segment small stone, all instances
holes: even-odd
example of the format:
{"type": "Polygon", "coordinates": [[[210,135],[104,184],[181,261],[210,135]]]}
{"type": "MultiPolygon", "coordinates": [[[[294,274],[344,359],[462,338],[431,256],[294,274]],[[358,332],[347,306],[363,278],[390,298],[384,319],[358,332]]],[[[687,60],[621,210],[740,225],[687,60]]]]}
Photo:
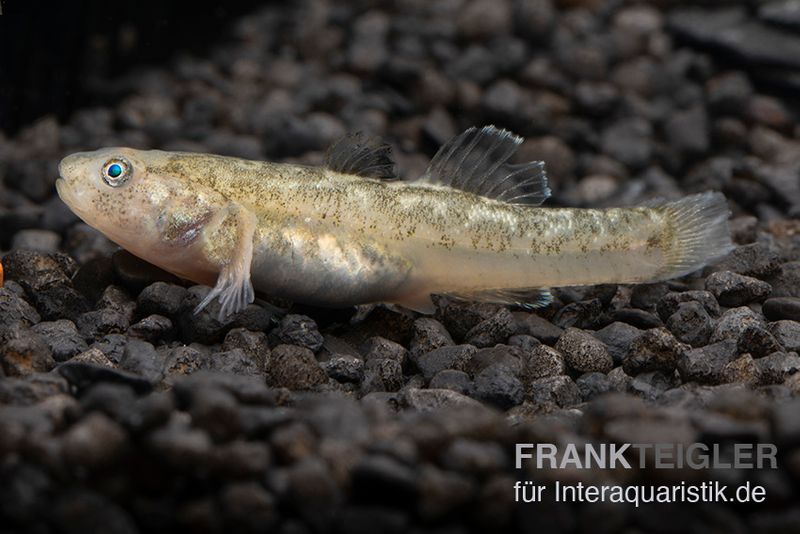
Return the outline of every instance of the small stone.
{"type": "MultiPolygon", "coordinates": [[[[658,302],[669,292],[669,287],[662,281],[657,283],[652,283],[638,284],[633,287],[631,291],[630,302],[631,306],[639,309],[650,310],[657,307],[658,302]]],[[[661,318],[666,320],[666,317],[661,318]]]]}
{"type": "Polygon", "coordinates": [[[364,356],[364,360],[368,361],[372,359],[389,359],[397,361],[402,366],[407,365],[409,357],[408,350],[400,344],[390,340],[377,336],[370,338],[362,344],[360,351],[364,356]]]}
{"type": "Polygon", "coordinates": [[[429,386],[432,389],[446,389],[454,391],[463,395],[469,395],[473,388],[473,384],[468,374],[462,371],[451,369],[444,369],[436,374],[431,380],[429,386]]]}
{"type": "Polygon", "coordinates": [[[755,278],[741,275],[728,271],[714,272],[706,279],[705,288],[713,294],[721,305],[730,307],[739,306],[752,302],[759,302],[764,300],[770,293],[772,289],[769,284],[755,278]]]}
{"type": "Polygon", "coordinates": [[[421,355],[416,358],[415,363],[417,367],[422,373],[426,380],[431,380],[438,373],[443,370],[448,369],[463,371],[472,357],[478,351],[473,345],[455,345],[453,346],[443,346],[421,355]]]}
{"type": "Polygon", "coordinates": [[[623,322],[614,322],[605,327],[592,333],[597,338],[604,343],[612,359],[615,366],[621,365],[631,343],[643,333],[639,328],[623,322]]]}
{"type": "Polygon", "coordinates": [[[126,311],[115,308],[102,308],[97,310],[84,313],[77,317],[76,325],[82,336],[88,340],[96,340],[108,334],[122,334],[126,332],[130,325],[130,313],[126,311]]]}
{"type": "Polygon", "coordinates": [[[628,352],[623,362],[623,368],[626,373],[632,376],[645,372],[656,371],[670,372],[674,371],[681,356],[690,347],[681,343],[665,328],[658,328],[645,331],[642,335],[632,342],[628,352]]]}
{"type": "Polygon", "coordinates": [[[517,321],[517,333],[524,333],[532,336],[544,343],[550,345],[554,345],[563,333],[563,329],[555,325],[546,319],[536,314],[530,313],[520,313],[516,315],[517,321]]]}
{"type": "Polygon", "coordinates": [[[657,315],[648,311],[636,308],[621,308],[612,311],[610,315],[612,321],[626,323],[635,327],[643,330],[660,327],[665,325],[657,315]]]}
{"type": "Polygon", "coordinates": [[[759,378],[759,367],[756,362],[750,354],[744,353],[725,365],[722,369],[720,376],[722,383],[731,383],[753,385],[757,385],[759,378]]]}
{"type": "Polygon", "coordinates": [[[475,378],[474,382],[473,397],[504,410],[521,403],[524,397],[524,389],[522,384],[508,367],[502,364],[494,364],[483,369],[475,378]]]}
{"type": "Polygon", "coordinates": [[[310,457],[293,464],[289,469],[287,475],[287,493],[292,502],[296,503],[297,512],[304,522],[310,525],[317,531],[322,531],[329,527],[337,513],[343,497],[336,481],[327,465],[322,459],[310,457]]]}
{"type": "Polygon", "coordinates": [[[372,358],[366,362],[364,369],[364,376],[362,384],[362,393],[367,394],[376,391],[381,391],[392,392],[397,391],[404,385],[404,379],[401,364],[396,360],[385,358],[372,358]]]}
{"type": "MultiPolygon", "coordinates": [[[[356,499],[367,498],[372,498],[372,500],[396,502],[414,502],[417,490],[417,476],[415,470],[397,460],[385,455],[372,454],[364,457],[353,467],[352,476],[352,491],[356,499]]],[[[448,394],[457,395],[453,391],[448,394]]]]}
{"type": "Polygon", "coordinates": [[[670,145],[682,153],[689,154],[701,154],[706,152],[710,144],[708,122],[704,106],[695,106],[687,110],[678,111],[670,116],[664,126],[665,136],[670,145]]]}
{"type": "Polygon", "coordinates": [[[522,370],[521,374],[527,381],[554,376],[558,376],[566,374],[567,368],[564,356],[560,351],[545,345],[540,345],[530,352],[525,352],[522,357],[522,370]]]}
{"type": "Polygon", "coordinates": [[[213,371],[253,377],[262,377],[265,364],[265,358],[262,356],[254,356],[239,348],[232,348],[234,349],[214,353],[205,360],[205,367],[213,371]]]}
{"type": "Polygon", "coordinates": [[[7,287],[0,287],[0,340],[7,338],[20,326],[31,326],[41,321],[41,317],[34,308],[19,296],[7,287]]]}
{"type": "Polygon", "coordinates": [[[590,372],[582,375],[576,380],[576,384],[580,392],[583,401],[588,401],[614,390],[614,385],[606,373],[590,372]]]}
{"type": "Polygon", "coordinates": [[[400,400],[403,406],[414,410],[423,412],[445,410],[451,410],[483,408],[481,403],[471,398],[464,395],[448,389],[424,389],[410,388],[404,391],[400,400]]]}
{"type": "Polygon", "coordinates": [[[192,473],[201,464],[207,462],[213,450],[213,445],[208,433],[201,429],[190,427],[187,421],[180,419],[174,415],[168,424],[157,429],[148,435],[145,444],[159,458],[167,464],[192,473]]]}
{"type": "Polygon", "coordinates": [[[800,356],[796,353],[776,352],[767,356],[754,360],[758,370],[759,381],[762,385],[777,384],[782,384],[786,379],[800,371],[800,356]]]}
{"type": "Polygon", "coordinates": [[[234,328],[227,333],[223,342],[223,350],[241,349],[249,356],[255,360],[261,362],[261,366],[266,361],[269,355],[269,349],[267,337],[263,332],[256,332],[250,331],[244,328],[234,328]]]}
{"type": "Polygon", "coordinates": [[[116,367],[101,350],[93,347],[73,357],[70,361],[73,363],[81,363],[88,364],[99,367],[114,368],[116,367]]]}
{"type": "Polygon", "coordinates": [[[690,344],[693,348],[706,345],[713,331],[713,322],[703,306],[698,301],[690,301],[679,304],[677,311],[669,317],[666,324],[667,328],[672,332],[679,341],[690,344]]]}
{"type": "Polygon", "coordinates": [[[268,446],[261,442],[245,441],[239,438],[219,446],[213,452],[212,463],[222,476],[236,478],[259,477],[270,467],[271,456],[268,446]]]}
{"type": "Polygon", "coordinates": [[[633,169],[641,169],[649,163],[653,151],[652,138],[652,127],[648,121],[638,118],[623,119],[612,125],[602,133],[602,149],[605,154],[633,169]]]}
{"type": "Polygon", "coordinates": [[[128,341],[127,337],[121,334],[109,334],[104,336],[97,341],[91,344],[89,348],[96,348],[102,351],[111,362],[116,365],[120,363],[124,355],[124,351],[128,341]]]}
{"type": "Polygon", "coordinates": [[[106,382],[126,385],[139,393],[146,393],[152,390],[153,384],[142,376],[129,372],[112,368],[85,363],[73,359],[58,366],[57,371],[62,376],[76,389],[80,392],[96,384],[106,382]]]}
{"type": "Polygon", "coordinates": [[[576,328],[568,328],[556,344],[555,349],[563,353],[566,364],[569,368],[580,373],[591,372],[601,372],[606,373],[613,368],[613,360],[606,347],[600,340],[588,333],[576,328]]]}
{"type": "Polygon", "coordinates": [[[575,382],[568,376],[556,376],[538,379],[531,382],[527,388],[527,397],[536,404],[547,406],[552,405],[560,407],[569,407],[581,403],[581,394],[579,389],[575,382]]]}
{"type": "Polygon", "coordinates": [[[453,345],[454,343],[450,335],[442,324],[434,319],[430,318],[419,318],[414,322],[413,335],[410,346],[410,355],[414,358],[443,346],[453,345]]]}
{"type": "Polygon", "coordinates": [[[504,307],[499,309],[495,315],[481,322],[467,332],[465,338],[467,343],[479,348],[490,347],[506,341],[510,335],[514,333],[513,318],[512,313],[504,307]]]}
{"type": "Polygon", "coordinates": [[[193,395],[191,405],[189,409],[193,425],[206,431],[213,439],[222,441],[233,438],[240,430],[238,403],[233,394],[221,388],[211,387],[204,391],[202,395],[193,395]]]}
{"type": "Polygon", "coordinates": [[[714,332],[711,336],[710,342],[713,343],[727,339],[739,339],[745,329],[749,326],[765,326],[764,321],[761,317],[748,307],[744,306],[737,308],[732,308],[724,313],[717,323],[714,332]]]}
{"type": "Polygon", "coordinates": [[[178,314],[181,309],[182,304],[188,293],[187,289],[181,286],[160,281],[152,284],[144,288],[139,295],[137,299],[137,309],[139,313],[146,315],[156,314],[173,318],[178,314]]]}
{"type": "Polygon", "coordinates": [[[778,273],[781,269],[780,258],[776,252],[763,243],[758,242],[750,244],[738,246],[732,252],[713,267],[715,271],[729,271],[746,276],[755,277],[760,279],[769,277],[778,273]]]}
{"type": "Polygon", "coordinates": [[[508,344],[510,346],[519,348],[524,353],[529,353],[542,345],[540,341],[534,337],[526,334],[516,334],[509,337],[508,344]]]}
{"type": "Polygon", "coordinates": [[[494,347],[481,349],[473,353],[470,359],[463,370],[473,377],[477,376],[482,370],[491,365],[500,364],[504,365],[517,374],[521,371],[522,365],[521,359],[522,354],[519,348],[504,345],[498,345],[494,347]]]}
{"type": "Polygon", "coordinates": [[[760,358],[777,351],[783,349],[767,328],[759,325],[748,325],[740,334],[738,341],[738,349],[740,353],[749,353],[755,358],[760,358]]]}
{"type": "Polygon", "coordinates": [[[678,371],[686,382],[698,382],[702,384],[719,384],[723,383],[722,375],[724,367],[735,359],[739,354],[735,340],[728,339],[704,347],[685,351],[678,360],[678,371]]]}
{"type": "Polygon", "coordinates": [[[32,330],[39,335],[42,339],[49,347],[51,351],[53,359],[57,362],[63,362],[80,353],[87,350],[88,346],[72,321],[63,319],[52,322],[42,322],[33,326],[32,330]]]}
{"type": "Polygon", "coordinates": [[[800,323],[792,320],[779,320],[769,324],[769,330],[773,335],[777,341],[786,351],[800,353],[800,323]]]}
{"type": "Polygon", "coordinates": [[[437,304],[439,308],[440,320],[454,340],[462,340],[466,339],[467,333],[480,323],[489,319],[498,313],[500,306],[492,303],[476,302],[461,300],[449,300],[445,299],[439,301],[437,304]]]}
{"type": "Polygon", "coordinates": [[[508,459],[502,446],[498,443],[486,442],[465,438],[456,438],[442,455],[444,465],[448,470],[476,475],[486,475],[504,470],[507,466],[508,459]]]}
{"type": "Polygon", "coordinates": [[[165,362],[164,372],[165,376],[164,380],[165,384],[173,385],[177,379],[183,376],[191,374],[200,369],[209,367],[207,360],[207,355],[192,347],[186,346],[178,346],[171,350],[167,356],[165,362]]]}
{"type": "Polygon", "coordinates": [[[774,297],[766,300],[762,306],[762,310],[767,319],[774,321],[785,319],[793,321],[800,321],[800,297],[774,297]]]}
{"type": "Polygon", "coordinates": [[[718,302],[712,293],[708,291],[691,290],[683,292],[669,292],[662,296],[658,302],[657,307],[658,313],[662,320],[666,320],[677,311],[680,304],[687,302],[699,302],[710,316],[715,317],[719,316],[720,310],[718,302]]]}
{"type": "Polygon", "coordinates": [[[323,345],[324,339],[317,326],[316,322],[309,317],[302,315],[291,314],[285,316],[280,323],[270,334],[270,341],[273,346],[281,344],[293,345],[306,348],[316,353],[323,345]]]}
{"type": "Polygon", "coordinates": [[[566,305],[557,312],[553,319],[553,323],[559,327],[565,329],[572,327],[583,329],[594,329],[598,324],[599,319],[602,314],[602,302],[598,299],[592,299],[587,301],[575,302],[566,305]]]}
{"type": "Polygon", "coordinates": [[[160,382],[163,377],[166,355],[156,350],[153,345],[147,342],[133,339],[126,344],[123,357],[120,363],[120,368],[131,372],[141,376],[153,384],[160,382]]]}
{"type": "Polygon", "coordinates": [[[335,355],[328,360],[321,363],[322,369],[326,372],[328,376],[340,382],[360,383],[363,379],[364,375],[364,361],[354,356],[348,355],[335,355]]]}
{"type": "Polygon", "coordinates": [[[112,464],[122,453],[127,441],[126,433],[121,426],[102,413],[92,412],[74,425],[65,433],[62,444],[62,451],[66,461],[72,464],[89,467],[97,467],[112,464]]]}
{"type": "Polygon", "coordinates": [[[291,390],[307,390],[327,382],[327,376],[325,372],[320,366],[310,349],[293,345],[279,345],[272,350],[267,369],[267,383],[274,387],[285,387],[291,390]]]}
{"type": "Polygon", "coordinates": [[[151,315],[130,326],[127,332],[130,337],[144,340],[153,343],[171,339],[173,332],[173,323],[169,318],[159,315],[151,315]]]}
{"type": "Polygon", "coordinates": [[[498,4],[490,0],[471,0],[460,12],[457,22],[458,32],[470,39],[482,39],[497,35],[508,33],[512,24],[512,14],[509,3],[498,4]]]}
{"type": "Polygon", "coordinates": [[[466,505],[475,492],[475,484],[467,476],[447,470],[441,469],[433,465],[429,464],[421,468],[418,486],[420,495],[418,507],[419,516],[426,522],[443,518],[466,505]]]}
{"type": "Polygon", "coordinates": [[[3,342],[0,341],[0,370],[5,376],[14,377],[23,376],[38,373],[48,372],[54,368],[56,363],[46,342],[36,333],[24,326],[20,326],[7,336],[10,337],[3,342]]]}

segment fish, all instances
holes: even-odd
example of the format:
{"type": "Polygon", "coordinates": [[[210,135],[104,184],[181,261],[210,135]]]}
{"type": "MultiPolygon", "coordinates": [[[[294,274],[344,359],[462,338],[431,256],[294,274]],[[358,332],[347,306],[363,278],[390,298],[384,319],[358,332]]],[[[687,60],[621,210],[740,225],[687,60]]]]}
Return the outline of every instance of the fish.
{"type": "Polygon", "coordinates": [[[550,195],[544,161],[511,162],[523,139],[508,130],[487,126],[470,128],[446,142],[433,157],[425,173],[413,179],[397,179],[389,145],[359,133],[346,135],[329,148],[324,166],[313,166],[247,160],[219,155],[112,147],[69,155],[60,162],[56,188],[61,199],[82,220],[131,253],[183,279],[212,287],[196,308],[197,313],[218,298],[220,318],[240,311],[254,301],[256,293],[313,306],[338,307],[375,303],[395,304],[424,314],[435,311],[432,294],[456,299],[522,306],[533,310],[551,303],[551,287],[656,282],[684,276],[725,257],[733,248],[728,220],[730,213],[724,194],[710,191],[671,201],[657,201],[638,206],[601,209],[540,207],[550,195]]]}

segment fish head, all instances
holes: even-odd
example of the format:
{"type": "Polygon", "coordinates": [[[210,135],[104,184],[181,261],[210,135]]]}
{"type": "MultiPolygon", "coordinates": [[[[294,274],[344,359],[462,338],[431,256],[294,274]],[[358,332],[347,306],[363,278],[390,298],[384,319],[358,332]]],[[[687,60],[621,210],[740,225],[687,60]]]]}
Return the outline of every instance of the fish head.
{"type": "Polygon", "coordinates": [[[173,180],[167,179],[160,173],[153,172],[159,159],[160,151],[145,151],[121,147],[111,147],[89,152],[80,152],[65,157],[59,164],[60,177],[56,182],[56,188],[60,197],[70,209],[84,221],[123,247],[134,252],[151,247],[160,241],[159,218],[170,201],[171,193],[176,189],[173,180]]]}

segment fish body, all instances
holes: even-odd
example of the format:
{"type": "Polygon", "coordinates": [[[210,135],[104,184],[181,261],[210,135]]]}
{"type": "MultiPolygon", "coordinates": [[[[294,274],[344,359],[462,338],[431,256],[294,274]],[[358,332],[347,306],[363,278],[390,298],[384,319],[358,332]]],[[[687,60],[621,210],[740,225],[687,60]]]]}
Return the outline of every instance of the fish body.
{"type": "Polygon", "coordinates": [[[224,313],[240,310],[253,300],[254,289],[289,300],[325,306],[343,306],[374,302],[392,302],[421,311],[432,311],[430,295],[436,293],[488,301],[540,305],[547,303],[549,286],[656,281],[686,274],[727,253],[731,248],[724,197],[711,192],[660,205],[602,210],[535,207],[549,195],[541,162],[513,165],[506,162],[522,139],[492,127],[469,130],[443,147],[422,179],[406,181],[364,176],[364,170],[385,170],[383,148],[362,141],[339,143],[326,166],[317,167],[252,161],[214,155],[111,148],[68,156],[60,165],[59,195],[80,217],[129,251],[183,278],[215,287],[201,306],[219,296],[224,313]],[[108,176],[116,161],[128,176],[108,176]]]}

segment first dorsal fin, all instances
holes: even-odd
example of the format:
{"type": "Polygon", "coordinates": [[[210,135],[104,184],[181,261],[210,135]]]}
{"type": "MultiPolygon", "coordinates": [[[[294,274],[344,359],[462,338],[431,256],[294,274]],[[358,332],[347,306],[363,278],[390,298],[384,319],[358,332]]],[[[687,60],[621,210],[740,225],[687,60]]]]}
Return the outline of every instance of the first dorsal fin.
{"type": "Polygon", "coordinates": [[[377,138],[367,136],[360,132],[356,132],[342,137],[330,147],[327,154],[326,163],[331,170],[347,174],[352,174],[366,177],[386,179],[395,179],[394,162],[391,157],[391,147],[377,138]]]}
{"type": "Polygon", "coordinates": [[[544,162],[536,161],[519,164],[509,164],[509,160],[524,139],[508,131],[491,126],[480,128],[472,127],[445,143],[431,161],[425,174],[418,179],[418,183],[444,185],[506,202],[533,205],[541,204],[550,194],[544,169],[544,162]]]}
{"type": "Polygon", "coordinates": [[[465,293],[449,293],[445,296],[455,299],[498,304],[513,305],[528,309],[533,309],[545,307],[551,303],[553,298],[548,288],[499,288],[465,293]]]}

